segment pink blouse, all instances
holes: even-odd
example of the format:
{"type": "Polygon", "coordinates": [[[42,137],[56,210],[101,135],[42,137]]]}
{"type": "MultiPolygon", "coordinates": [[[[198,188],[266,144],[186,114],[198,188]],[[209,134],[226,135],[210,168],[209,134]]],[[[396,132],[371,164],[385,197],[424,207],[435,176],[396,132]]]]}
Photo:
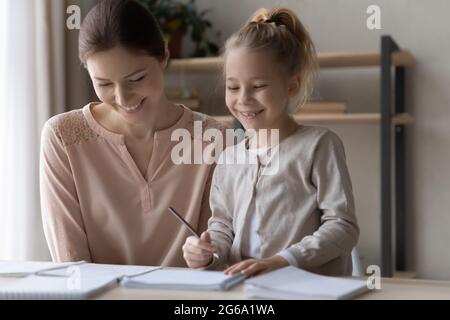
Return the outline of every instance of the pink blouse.
{"type": "MultiPolygon", "coordinates": [[[[209,192],[213,166],[206,164],[175,164],[171,159],[171,149],[180,141],[171,141],[171,134],[175,129],[186,128],[194,139],[194,120],[202,121],[203,131],[209,128],[217,128],[223,131],[225,127],[210,117],[183,107],[184,113],[174,126],[155,133],[153,149],[145,178],[141,173],[127,149],[124,136],[106,130],[92,117],[91,103],[82,108],[54,116],[46,122],[42,132],[40,174],[41,206],[45,235],[54,261],[69,261],[84,260],[97,263],[174,266],[186,266],[182,254],[182,246],[189,233],[166,208],[172,206],[184,215],[185,219],[200,232],[206,229],[208,220],[211,214],[209,204],[209,192]]],[[[210,143],[202,140],[203,148],[210,143]]]]}

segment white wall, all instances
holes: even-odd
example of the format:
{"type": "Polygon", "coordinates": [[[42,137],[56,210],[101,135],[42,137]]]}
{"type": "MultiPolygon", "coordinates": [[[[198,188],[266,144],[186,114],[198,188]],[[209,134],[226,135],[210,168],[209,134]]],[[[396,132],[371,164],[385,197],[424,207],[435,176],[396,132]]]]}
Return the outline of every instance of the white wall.
{"type": "MultiPolygon", "coordinates": [[[[309,30],[319,51],[353,51],[378,49],[380,36],[389,33],[401,46],[411,50],[418,62],[407,74],[407,110],[415,116],[416,124],[407,128],[407,198],[407,266],[422,278],[450,280],[450,252],[447,247],[450,237],[448,230],[450,226],[450,173],[448,169],[450,160],[450,127],[446,124],[450,119],[450,92],[447,88],[450,81],[450,21],[447,16],[450,11],[450,0],[421,1],[417,0],[376,1],[360,0],[317,0],[287,1],[237,0],[197,0],[199,8],[212,8],[210,16],[215,28],[222,31],[222,41],[245,22],[258,7],[286,6],[296,11],[309,30]],[[366,8],[371,4],[378,4],[381,8],[382,30],[372,31],[366,28],[366,8]]],[[[333,125],[332,129],[338,133],[344,141],[353,182],[358,216],[361,228],[361,238],[358,246],[365,264],[379,264],[380,252],[379,168],[379,125],[333,125]]],[[[331,100],[347,100],[350,111],[372,112],[379,109],[379,70],[369,69],[326,70],[321,72],[316,95],[331,100]]],[[[192,84],[198,87],[206,105],[204,111],[214,114],[223,109],[223,99],[220,77],[216,75],[202,76],[186,76],[180,77],[168,76],[168,82],[175,85],[192,84]]]]}
{"type": "MultiPolygon", "coordinates": [[[[78,41],[79,29],[70,30],[66,28],[65,31],[65,43],[66,79],[65,83],[66,87],[66,110],[71,110],[80,108],[92,100],[97,100],[90,80],[87,72],[81,64],[78,55],[78,41]]],[[[80,7],[82,19],[84,18],[94,4],[94,1],[88,0],[65,0],[65,9],[71,5],[76,5],[80,7]]]]}

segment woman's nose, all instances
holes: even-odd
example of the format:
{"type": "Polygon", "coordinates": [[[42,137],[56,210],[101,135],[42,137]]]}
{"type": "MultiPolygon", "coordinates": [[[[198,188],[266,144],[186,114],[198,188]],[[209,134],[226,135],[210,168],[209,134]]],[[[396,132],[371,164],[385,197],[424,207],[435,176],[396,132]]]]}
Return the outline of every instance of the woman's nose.
{"type": "Polygon", "coordinates": [[[119,105],[123,107],[129,107],[131,102],[132,94],[129,90],[120,86],[117,86],[115,92],[115,102],[119,105]]]}

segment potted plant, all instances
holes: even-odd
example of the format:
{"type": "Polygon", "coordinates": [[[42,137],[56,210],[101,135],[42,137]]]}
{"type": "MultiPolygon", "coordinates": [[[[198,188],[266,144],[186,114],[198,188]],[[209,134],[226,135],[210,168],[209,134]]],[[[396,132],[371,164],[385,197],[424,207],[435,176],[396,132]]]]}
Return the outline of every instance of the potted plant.
{"type": "Polygon", "coordinates": [[[205,18],[206,14],[210,11],[208,9],[198,12],[196,7],[195,0],[189,0],[185,1],[179,0],[138,0],[154,14],[160,25],[168,43],[172,58],[181,58],[181,46],[182,40],[185,35],[190,34],[190,38],[195,46],[194,52],[190,56],[197,57],[202,57],[210,55],[216,55],[220,48],[213,42],[208,39],[207,31],[212,26],[210,21],[205,18]]]}

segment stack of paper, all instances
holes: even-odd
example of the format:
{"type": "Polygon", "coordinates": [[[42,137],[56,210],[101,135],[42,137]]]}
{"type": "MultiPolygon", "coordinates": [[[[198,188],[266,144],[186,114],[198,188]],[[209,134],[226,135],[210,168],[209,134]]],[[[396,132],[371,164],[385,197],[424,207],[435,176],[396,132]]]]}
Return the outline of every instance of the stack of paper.
{"type": "Polygon", "coordinates": [[[308,272],[294,267],[290,266],[253,278],[246,281],[244,289],[246,296],[250,298],[275,299],[349,299],[363,292],[368,290],[366,281],[353,279],[323,276],[308,272]]]}
{"type": "Polygon", "coordinates": [[[158,270],[137,276],[124,277],[122,283],[125,287],[136,288],[176,289],[181,290],[226,290],[237,284],[245,279],[245,276],[239,274],[231,276],[225,274],[221,271],[204,271],[185,269],[172,269],[170,270],[158,270]]]}

